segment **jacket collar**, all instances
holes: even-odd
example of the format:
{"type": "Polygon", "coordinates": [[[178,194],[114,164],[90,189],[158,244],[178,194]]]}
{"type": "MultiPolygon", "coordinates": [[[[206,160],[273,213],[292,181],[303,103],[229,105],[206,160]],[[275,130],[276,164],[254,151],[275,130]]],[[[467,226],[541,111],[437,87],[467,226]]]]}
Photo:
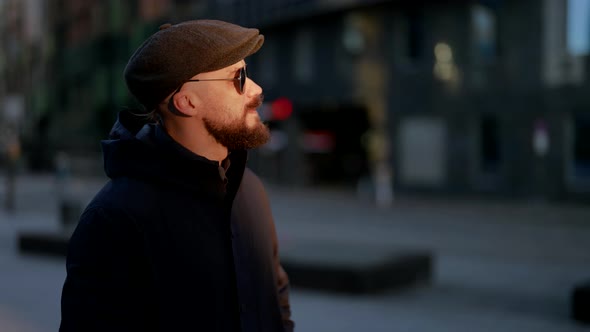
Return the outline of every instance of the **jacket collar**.
{"type": "Polygon", "coordinates": [[[113,178],[125,176],[156,183],[176,186],[177,188],[214,196],[233,199],[238,188],[246,165],[247,154],[245,150],[231,152],[226,163],[232,165],[227,170],[217,162],[196,154],[187,149],[170,137],[162,127],[155,123],[146,123],[141,127],[136,123],[125,125],[129,120],[129,114],[120,115],[111,132],[110,139],[102,142],[104,157],[105,171],[109,177],[113,178]]]}

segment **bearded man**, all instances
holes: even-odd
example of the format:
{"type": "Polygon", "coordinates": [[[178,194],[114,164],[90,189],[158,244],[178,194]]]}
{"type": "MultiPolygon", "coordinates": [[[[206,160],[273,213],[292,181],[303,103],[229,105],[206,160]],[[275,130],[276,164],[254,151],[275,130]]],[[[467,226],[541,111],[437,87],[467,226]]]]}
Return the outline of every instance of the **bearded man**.
{"type": "Polygon", "coordinates": [[[133,53],[123,74],[129,90],[142,106],[142,112],[121,112],[107,140],[102,142],[105,172],[110,179],[85,209],[70,240],[66,265],[67,274],[62,293],[62,315],[60,331],[228,331],[259,332],[293,331],[288,295],[288,277],[280,265],[275,228],[267,195],[259,178],[246,167],[247,151],[268,142],[269,132],[255,110],[262,104],[262,88],[247,76],[245,58],[259,50],[265,40],[259,31],[216,20],[196,20],[173,25],[165,24],[133,53]]]}

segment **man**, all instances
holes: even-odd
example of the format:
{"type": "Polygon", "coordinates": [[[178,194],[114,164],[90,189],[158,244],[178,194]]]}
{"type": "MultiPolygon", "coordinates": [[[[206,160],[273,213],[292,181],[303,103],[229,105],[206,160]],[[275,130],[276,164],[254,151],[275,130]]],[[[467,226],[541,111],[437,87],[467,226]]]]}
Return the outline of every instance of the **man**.
{"type": "Polygon", "coordinates": [[[246,166],[246,150],[264,144],[269,138],[269,131],[260,121],[256,109],[262,103],[262,89],[247,76],[245,58],[259,50],[265,38],[256,30],[214,20],[195,20],[173,25],[164,25],[137,49],[126,66],[125,77],[128,88],[146,110],[142,117],[126,112],[120,113],[108,140],[103,141],[105,171],[111,179],[89,204],[70,240],[67,262],[67,277],[63,287],[61,331],[232,331],[293,331],[288,296],[288,279],[279,262],[275,229],[267,196],[261,182],[246,166]],[[146,119],[159,119],[155,122],[144,123],[146,119]]]}

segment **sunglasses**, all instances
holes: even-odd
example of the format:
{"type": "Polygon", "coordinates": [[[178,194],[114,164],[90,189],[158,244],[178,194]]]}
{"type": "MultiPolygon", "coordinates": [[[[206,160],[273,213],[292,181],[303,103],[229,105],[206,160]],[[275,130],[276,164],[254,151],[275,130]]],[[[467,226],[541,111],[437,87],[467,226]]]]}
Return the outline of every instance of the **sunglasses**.
{"type": "Polygon", "coordinates": [[[238,70],[238,76],[234,78],[230,78],[208,79],[191,79],[186,81],[186,82],[190,82],[213,81],[234,81],[234,85],[236,89],[239,94],[243,94],[247,76],[246,66],[242,67],[238,70]]]}

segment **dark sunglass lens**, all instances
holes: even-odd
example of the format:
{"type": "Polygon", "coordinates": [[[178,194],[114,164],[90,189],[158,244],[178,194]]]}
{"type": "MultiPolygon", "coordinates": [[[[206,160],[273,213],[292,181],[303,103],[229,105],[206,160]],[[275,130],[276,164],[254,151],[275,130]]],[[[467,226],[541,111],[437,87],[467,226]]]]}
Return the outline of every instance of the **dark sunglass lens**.
{"type": "Polygon", "coordinates": [[[246,68],[244,67],[243,66],[240,72],[240,92],[243,93],[244,93],[245,81],[246,83],[247,75],[246,68]]]}

